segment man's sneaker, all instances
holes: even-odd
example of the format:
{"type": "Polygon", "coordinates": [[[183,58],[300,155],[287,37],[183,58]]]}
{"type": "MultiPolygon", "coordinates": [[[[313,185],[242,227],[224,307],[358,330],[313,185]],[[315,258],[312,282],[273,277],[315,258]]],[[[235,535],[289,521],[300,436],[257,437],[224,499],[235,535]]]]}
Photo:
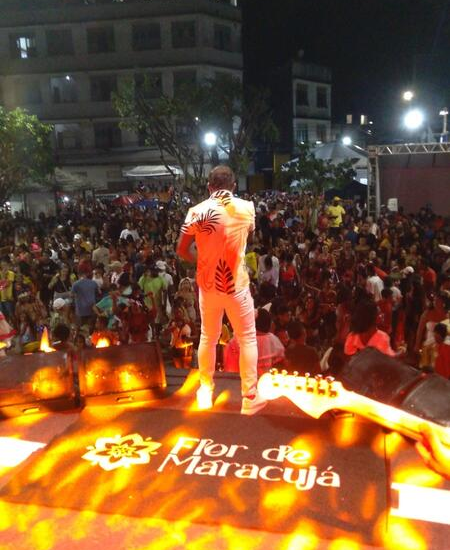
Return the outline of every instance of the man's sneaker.
{"type": "Polygon", "coordinates": [[[245,397],[242,398],[241,414],[246,415],[252,415],[256,413],[260,410],[267,404],[267,400],[264,399],[257,393],[253,398],[245,397]]]}
{"type": "Polygon", "coordinates": [[[212,395],[213,397],[213,390],[207,386],[201,385],[199,389],[198,389],[196,393],[197,403],[197,408],[200,410],[204,410],[211,409],[213,406],[212,395]]]}

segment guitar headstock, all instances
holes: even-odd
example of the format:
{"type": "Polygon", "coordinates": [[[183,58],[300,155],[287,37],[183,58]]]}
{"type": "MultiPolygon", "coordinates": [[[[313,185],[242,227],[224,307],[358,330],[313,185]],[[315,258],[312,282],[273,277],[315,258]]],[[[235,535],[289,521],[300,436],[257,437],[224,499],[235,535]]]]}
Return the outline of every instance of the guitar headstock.
{"type": "Polygon", "coordinates": [[[337,381],[332,377],[324,377],[320,374],[313,377],[308,373],[304,375],[300,375],[296,372],[289,374],[284,370],[271,369],[269,372],[262,375],[258,382],[258,392],[264,399],[271,400],[284,396],[291,400],[295,405],[314,418],[318,418],[331,409],[342,408],[343,403],[346,399],[346,392],[341,383],[337,381]]]}

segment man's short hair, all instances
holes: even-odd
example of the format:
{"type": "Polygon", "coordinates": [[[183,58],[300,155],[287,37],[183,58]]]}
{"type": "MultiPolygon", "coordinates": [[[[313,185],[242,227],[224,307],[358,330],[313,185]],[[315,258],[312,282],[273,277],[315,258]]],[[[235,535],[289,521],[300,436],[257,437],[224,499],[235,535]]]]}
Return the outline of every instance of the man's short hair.
{"type": "Polygon", "coordinates": [[[434,328],[434,332],[440,335],[443,340],[445,340],[448,334],[447,327],[444,323],[437,323],[434,328]]]}
{"type": "Polygon", "coordinates": [[[272,320],[271,315],[266,309],[261,308],[257,310],[257,316],[255,321],[255,325],[256,329],[260,332],[267,333],[270,331],[271,325],[272,320]]]}
{"type": "Polygon", "coordinates": [[[305,334],[306,334],[306,329],[304,325],[301,321],[294,319],[289,322],[287,326],[287,332],[290,339],[295,340],[299,339],[299,338],[305,334]]]}
{"type": "Polygon", "coordinates": [[[213,189],[227,189],[231,190],[236,180],[235,174],[231,168],[227,166],[223,165],[219,165],[212,169],[209,175],[208,180],[209,186],[213,189]]]}

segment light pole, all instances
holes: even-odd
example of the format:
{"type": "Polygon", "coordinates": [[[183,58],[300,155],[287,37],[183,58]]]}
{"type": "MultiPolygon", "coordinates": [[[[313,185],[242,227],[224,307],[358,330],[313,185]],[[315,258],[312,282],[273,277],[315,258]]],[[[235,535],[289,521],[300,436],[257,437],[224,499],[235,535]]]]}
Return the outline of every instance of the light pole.
{"type": "Polygon", "coordinates": [[[448,142],[448,116],[449,112],[447,107],[446,107],[441,110],[439,114],[443,117],[443,125],[441,137],[440,139],[441,143],[445,143],[448,142]]]}

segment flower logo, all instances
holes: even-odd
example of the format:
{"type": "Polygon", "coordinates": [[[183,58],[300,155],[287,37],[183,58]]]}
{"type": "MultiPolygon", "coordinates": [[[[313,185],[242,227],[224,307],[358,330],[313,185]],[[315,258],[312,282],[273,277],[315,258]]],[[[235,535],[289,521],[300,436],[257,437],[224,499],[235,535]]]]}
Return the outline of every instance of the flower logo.
{"type": "Polygon", "coordinates": [[[134,464],[146,464],[150,462],[150,455],[156,454],[156,450],[161,446],[161,443],[151,441],[151,437],[144,440],[138,433],[130,435],[122,436],[118,435],[106,438],[100,438],[96,441],[95,446],[87,446],[88,452],[83,455],[82,458],[89,461],[94,465],[98,465],[106,471],[110,471],[122,467],[128,468],[134,464]]]}

